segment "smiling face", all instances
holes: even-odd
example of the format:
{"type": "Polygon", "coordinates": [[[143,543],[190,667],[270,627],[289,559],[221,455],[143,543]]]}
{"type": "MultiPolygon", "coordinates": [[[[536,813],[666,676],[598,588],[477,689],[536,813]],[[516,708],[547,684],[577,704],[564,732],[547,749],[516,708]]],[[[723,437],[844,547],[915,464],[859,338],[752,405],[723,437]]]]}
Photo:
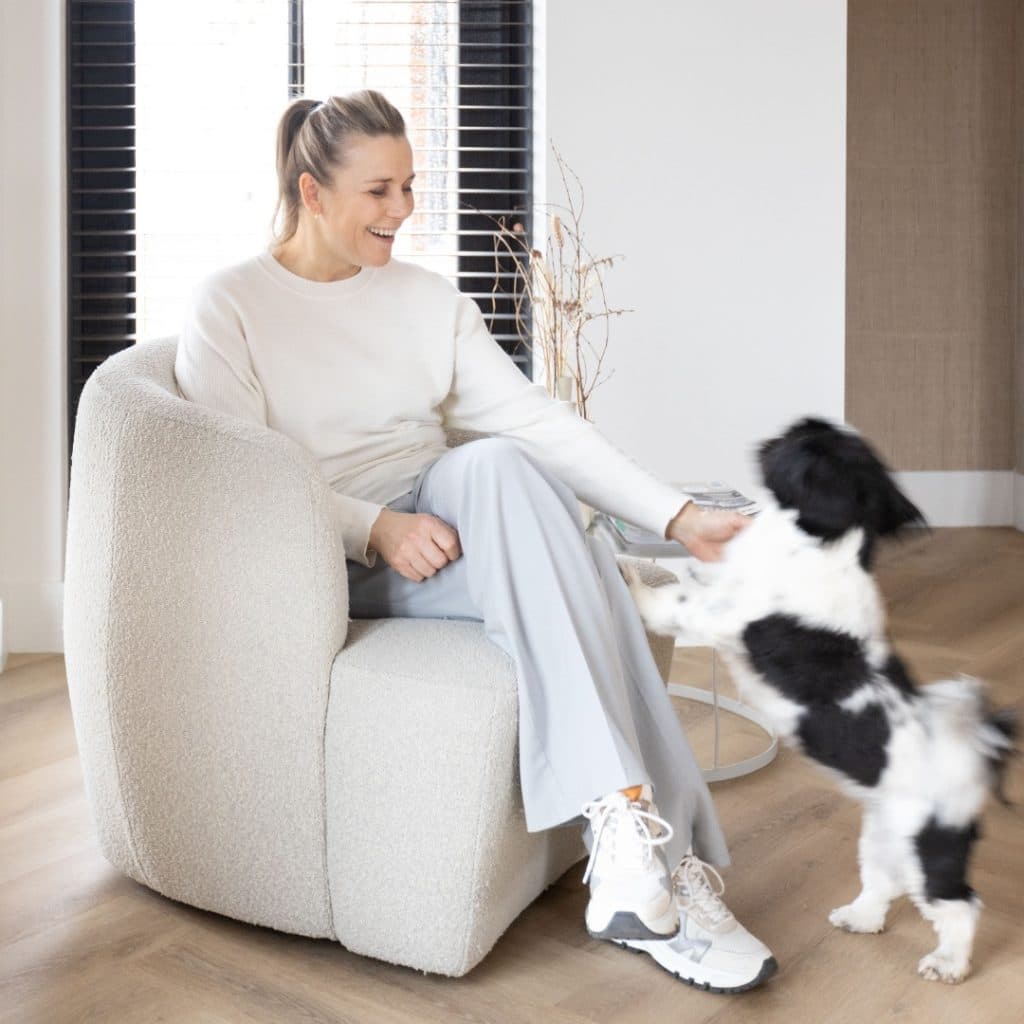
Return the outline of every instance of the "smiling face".
{"type": "Polygon", "coordinates": [[[321,247],[326,249],[332,262],[354,266],[382,266],[390,260],[395,233],[414,210],[412,150],[406,136],[376,136],[356,135],[346,143],[344,166],[336,170],[330,186],[318,186],[310,174],[302,174],[299,185],[310,209],[319,210],[320,216],[311,221],[321,247]]]}

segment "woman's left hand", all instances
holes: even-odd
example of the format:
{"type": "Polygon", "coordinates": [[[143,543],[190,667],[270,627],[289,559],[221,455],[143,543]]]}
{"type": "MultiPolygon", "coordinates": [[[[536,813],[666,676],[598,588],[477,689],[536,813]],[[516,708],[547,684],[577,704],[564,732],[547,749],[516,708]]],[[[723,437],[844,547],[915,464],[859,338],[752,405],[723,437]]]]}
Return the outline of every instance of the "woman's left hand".
{"type": "Polygon", "coordinates": [[[750,526],[750,518],[739,513],[725,510],[702,510],[691,500],[680,511],[669,524],[665,538],[675,540],[683,544],[691,554],[703,561],[712,562],[722,560],[725,545],[744,529],[750,526]]]}

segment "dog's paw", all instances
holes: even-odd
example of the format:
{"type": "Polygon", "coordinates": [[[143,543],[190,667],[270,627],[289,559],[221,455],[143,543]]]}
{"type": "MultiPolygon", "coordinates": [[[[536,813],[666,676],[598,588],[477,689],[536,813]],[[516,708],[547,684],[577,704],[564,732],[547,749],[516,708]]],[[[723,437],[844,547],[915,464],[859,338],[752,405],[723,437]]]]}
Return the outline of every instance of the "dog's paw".
{"type": "Polygon", "coordinates": [[[880,913],[876,910],[859,907],[854,903],[834,909],[829,913],[829,920],[832,925],[843,930],[855,933],[872,934],[880,933],[884,930],[885,916],[884,911],[880,913]]]}
{"type": "Polygon", "coordinates": [[[968,976],[970,969],[970,964],[947,956],[940,956],[936,951],[927,955],[920,960],[918,967],[918,973],[923,979],[940,981],[950,984],[955,984],[961,982],[968,976]]]}
{"type": "Polygon", "coordinates": [[[680,635],[682,627],[680,620],[680,608],[686,599],[685,591],[677,584],[666,584],[657,588],[653,588],[641,583],[630,583],[629,588],[641,619],[647,629],[652,632],[669,635],[680,635]]]}

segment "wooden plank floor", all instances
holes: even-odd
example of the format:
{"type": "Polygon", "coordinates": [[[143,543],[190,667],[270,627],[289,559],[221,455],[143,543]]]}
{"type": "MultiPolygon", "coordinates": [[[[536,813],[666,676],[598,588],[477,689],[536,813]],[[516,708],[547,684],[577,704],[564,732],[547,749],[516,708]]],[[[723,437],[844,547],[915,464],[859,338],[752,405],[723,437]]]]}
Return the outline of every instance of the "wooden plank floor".
{"type": "MultiPolygon", "coordinates": [[[[589,939],[581,923],[586,897],[578,864],[519,917],[480,966],[460,980],[439,978],[355,956],[334,943],[290,936],[232,921],[165,899],[117,873],[99,854],[83,789],[60,655],[12,655],[0,683],[0,1021],[24,1024],[189,1022],[372,1022],[378,1024],[455,1021],[572,1024],[594,1022],[875,1022],[1016,1024],[1024,1019],[1024,771],[1015,763],[1007,786],[1018,807],[990,806],[972,881],[987,904],[976,944],[974,976],[954,988],[916,977],[915,962],[934,945],[932,933],[906,900],[895,906],[884,935],[855,936],[833,930],[826,913],[856,894],[857,809],[806,763],[787,751],[761,773],[713,788],[735,863],[725,872],[727,901],[744,923],[773,947],[781,972],[769,986],[741,996],[717,996],[692,990],[663,973],[650,960],[589,939]]],[[[1012,530],[939,530],[882,551],[879,576],[890,606],[890,629],[895,645],[923,681],[964,671],[989,679],[999,702],[1021,705],[1024,690],[1024,535],[1012,530]]],[[[750,752],[762,741],[757,730],[731,718],[723,731],[723,752],[728,758],[750,752]]],[[[710,756],[710,721],[704,707],[678,702],[699,757],[710,756]]],[[[707,676],[707,652],[678,651],[672,678],[693,683],[707,676]]]]}

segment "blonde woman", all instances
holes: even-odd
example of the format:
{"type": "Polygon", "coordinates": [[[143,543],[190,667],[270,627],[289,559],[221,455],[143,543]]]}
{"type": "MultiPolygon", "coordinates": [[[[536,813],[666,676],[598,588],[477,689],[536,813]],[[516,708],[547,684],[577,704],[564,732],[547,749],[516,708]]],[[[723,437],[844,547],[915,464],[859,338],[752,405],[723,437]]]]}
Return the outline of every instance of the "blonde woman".
{"type": "Polygon", "coordinates": [[[711,798],[659,676],[635,607],[608,546],[584,533],[576,498],[683,543],[699,558],[713,560],[747,521],[735,513],[701,513],[687,496],[659,481],[524,376],[489,334],[477,305],[442,276],[391,256],[395,235],[414,210],[414,163],[402,116],[380,93],[365,91],[324,101],[294,100],[279,121],[277,158],[283,226],[267,249],[202,281],[193,294],[177,351],[176,376],[184,397],[286,433],[316,455],[331,488],[335,527],[345,552],[352,617],[426,617],[476,619],[514,661],[518,677],[520,780],[528,830],[579,824],[591,854],[583,878],[591,887],[585,925],[593,936],[645,951],[682,980],[718,991],[740,991],[761,983],[776,970],[770,951],[736,921],[708,877],[729,858],[711,798]],[[448,449],[445,428],[469,429],[493,436],[448,449]]]}

